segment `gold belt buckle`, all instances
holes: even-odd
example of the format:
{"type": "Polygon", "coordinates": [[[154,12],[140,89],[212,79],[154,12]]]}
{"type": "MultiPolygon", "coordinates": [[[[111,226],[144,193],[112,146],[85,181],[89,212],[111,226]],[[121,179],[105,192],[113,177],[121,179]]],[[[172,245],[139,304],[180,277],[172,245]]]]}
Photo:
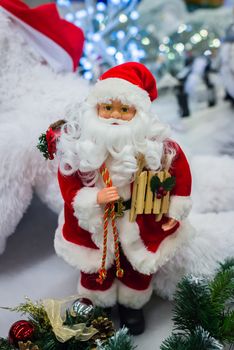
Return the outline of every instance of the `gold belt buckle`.
{"type": "Polygon", "coordinates": [[[114,207],[118,210],[116,211],[115,212],[115,216],[118,217],[123,217],[124,215],[124,213],[125,207],[123,203],[124,201],[122,197],[121,197],[116,201],[114,202],[116,207],[114,207]]]}

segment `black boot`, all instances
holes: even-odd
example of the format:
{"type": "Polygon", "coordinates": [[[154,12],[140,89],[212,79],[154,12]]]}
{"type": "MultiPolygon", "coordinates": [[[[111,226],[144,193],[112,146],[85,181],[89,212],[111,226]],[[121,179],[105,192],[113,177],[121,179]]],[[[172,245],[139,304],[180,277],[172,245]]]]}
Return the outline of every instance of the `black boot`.
{"type": "Polygon", "coordinates": [[[144,318],[143,309],[132,309],[119,304],[119,309],[120,325],[121,327],[125,326],[128,328],[131,335],[138,335],[143,333],[145,329],[145,322],[144,318]]]}

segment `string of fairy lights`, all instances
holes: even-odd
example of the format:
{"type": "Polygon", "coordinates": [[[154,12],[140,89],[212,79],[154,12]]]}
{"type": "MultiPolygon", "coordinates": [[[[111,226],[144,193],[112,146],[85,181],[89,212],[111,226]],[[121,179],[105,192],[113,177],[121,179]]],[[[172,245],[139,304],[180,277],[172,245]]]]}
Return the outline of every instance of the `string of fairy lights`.
{"type": "MultiPolygon", "coordinates": [[[[143,26],[140,23],[140,15],[138,9],[139,0],[112,0],[102,1],[86,0],[82,1],[72,0],[57,0],[57,5],[63,17],[67,20],[82,28],[85,34],[85,41],[84,52],[79,64],[79,71],[87,80],[95,80],[107,69],[115,65],[128,61],[136,61],[141,62],[147,65],[150,70],[160,78],[167,72],[174,74],[178,73],[183,67],[187,56],[204,54],[208,56],[218,49],[221,43],[218,32],[206,23],[196,21],[189,23],[180,23],[176,31],[170,34],[161,35],[162,31],[160,31],[160,37],[158,37],[157,25],[154,21],[153,15],[147,14],[147,20],[148,24],[143,26]]],[[[168,1],[159,7],[161,12],[166,11],[166,7],[170,1],[168,1]]]]}

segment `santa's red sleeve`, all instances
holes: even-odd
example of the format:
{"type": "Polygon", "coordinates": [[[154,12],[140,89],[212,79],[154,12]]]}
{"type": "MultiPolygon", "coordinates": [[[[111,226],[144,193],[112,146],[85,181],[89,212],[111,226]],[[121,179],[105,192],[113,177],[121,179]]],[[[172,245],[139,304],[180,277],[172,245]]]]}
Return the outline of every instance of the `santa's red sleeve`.
{"type": "Polygon", "coordinates": [[[175,187],[171,190],[170,204],[168,216],[175,219],[179,221],[184,220],[188,215],[191,209],[192,205],[191,196],[191,192],[192,180],[190,168],[186,157],[180,146],[177,143],[173,142],[173,147],[176,151],[176,154],[171,166],[170,171],[173,176],[175,176],[175,187]]]}
{"type": "Polygon", "coordinates": [[[79,220],[79,224],[83,229],[87,230],[92,233],[95,233],[99,230],[102,223],[102,211],[101,207],[97,202],[97,194],[99,190],[97,187],[87,187],[83,186],[82,182],[77,172],[71,175],[67,176],[58,171],[58,180],[61,192],[66,206],[73,210],[74,216],[79,220]]]}

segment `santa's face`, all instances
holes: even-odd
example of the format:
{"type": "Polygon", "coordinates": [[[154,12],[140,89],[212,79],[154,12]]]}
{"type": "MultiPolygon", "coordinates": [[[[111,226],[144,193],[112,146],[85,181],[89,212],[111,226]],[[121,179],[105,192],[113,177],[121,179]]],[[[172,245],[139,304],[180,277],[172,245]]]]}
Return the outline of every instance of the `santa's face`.
{"type": "Polygon", "coordinates": [[[93,105],[86,102],[82,105],[77,122],[71,123],[64,129],[65,132],[61,135],[58,147],[62,155],[60,163],[60,168],[65,175],[71,174],[78,170],[82,175],[82,180],[85,185],[93,184],[99,173],[99,168],[104,162],[108,161],[108,167],[114,185],[121,186],[131,182],[137,170],[137,159],[139,154],[144,154],[147,165],[152,170],[157,170],[160,166],[163,147],[162,142],[165,127],[161,125],[152,115],[139,108],[138,109],[124,101],[117,99],[106,99],[93,105]]]}
{"type": "Polygon", "coordinates": [[[136,110],[134,106],[130,106],[126,104],[124,104],[120,101],[116,99],[114,100],[110,100],[110,102],[108,103],[101,103],[97,105],[97,112],[99,117],[107,120],[113,125],[119,125],[119,122],[122,121],[127,122],[133,119],[136,114],[136,110]]]}

